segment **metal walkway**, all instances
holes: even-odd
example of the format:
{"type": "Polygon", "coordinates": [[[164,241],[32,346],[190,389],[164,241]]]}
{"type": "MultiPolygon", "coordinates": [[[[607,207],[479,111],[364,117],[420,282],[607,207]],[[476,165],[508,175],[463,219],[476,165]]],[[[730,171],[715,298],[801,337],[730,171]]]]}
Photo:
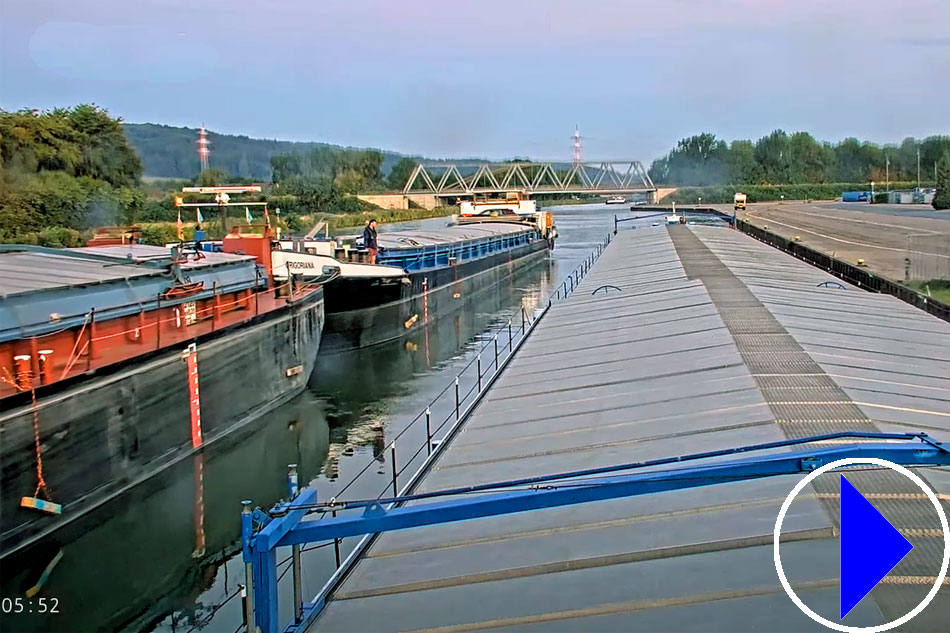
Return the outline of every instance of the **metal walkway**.
{"type": "MultiPolygon", "coordinates": [[[[422,491],[784,439],[837,430],[927,431],[942,441],[950,437],[950,326],[893,298],[852,289],[818,288],[833,277],[734,231],[699,225],[621,232],[570,298],[553,306],[416,491],[422,491]]],[[[776,478],[532,512],[383,534],[350,573],[311,631],[684,631],[821,630],[789,601],[778,583],[772,561],[771,531],[779,506],[798,478],[776,478]]],[[[915,545],[915,551],[843,621],[852,626],[878,625],[906,612],[926,594],[940,565],[941,538],[936,515],[902,479],[869,469],[852,480],[915,545]]],[[[836,477],[823,477],[809,494],[799,496],[785,521],[782,553],[787,575],[804,601],[827,618],[837,620],[836,477]]],[[[948,630],[949,586],[904,630],[948,630]]],[[[950,498],[950,473],[923,468],[919,472],[946,501],[950,498]]]]}

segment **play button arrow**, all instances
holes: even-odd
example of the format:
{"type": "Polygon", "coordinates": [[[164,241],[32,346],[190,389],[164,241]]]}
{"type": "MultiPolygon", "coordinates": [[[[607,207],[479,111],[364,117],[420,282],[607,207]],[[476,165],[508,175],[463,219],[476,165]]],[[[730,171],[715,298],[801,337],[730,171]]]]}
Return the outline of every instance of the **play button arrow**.
{"type": "Polygon", "coordinates": [[[912,544],[895,528],[885,518],[842,474],[840,478],[841,486],[840,499],[841,503],[840,566],[840,619],[844,618],[913,548],[912,544]]]}

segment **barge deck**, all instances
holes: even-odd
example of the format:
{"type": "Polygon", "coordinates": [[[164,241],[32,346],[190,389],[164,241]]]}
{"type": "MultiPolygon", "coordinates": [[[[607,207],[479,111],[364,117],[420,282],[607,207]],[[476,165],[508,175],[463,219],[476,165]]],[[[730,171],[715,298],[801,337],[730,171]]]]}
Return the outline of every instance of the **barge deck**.
{"type": "MultiPolygon", "coordinates": [[[[925,431],[942,441],[950,440],[950,325],[889,296],[867,293],[736,231],[702,226],[676,226],[620,232],[573,294],[550,309],[414,491],[420,492],[847,430],[897,432],[925,431]]],[[[764,479],[380,534],[335,592],[309,631],[593,631],[597,630],[710,631],[793,630],[824,630],[795,607],[781,589],[772,561],[772,528],[781,503],[799,477],[764,479]]],[[[925,496],[894,473],[868,470],[848,476],[916,547],[843,622],[854,627],[878,625],[904,615],[929,591],[939,567],[943,544],[937,517],[925,496]]],[[[827,619],[838,620],[838,492],[827,477],[797,499],[783,526],[785,573],[804,601],[827,619]]],[[[945,586],[927,609],[904,628],[923,631],[946,630],[950,586],[945,586]]],[[[917,471],[947,503],[950,498],[950,472],[923,467],[917,471]]]]}

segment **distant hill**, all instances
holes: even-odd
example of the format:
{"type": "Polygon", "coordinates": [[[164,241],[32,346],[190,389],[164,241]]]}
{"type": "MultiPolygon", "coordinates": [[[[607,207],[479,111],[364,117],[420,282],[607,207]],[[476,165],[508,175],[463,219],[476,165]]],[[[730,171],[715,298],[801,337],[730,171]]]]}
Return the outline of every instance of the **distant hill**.
{"type": "MultiPolygon", "coordinates": [[[[200,171],[196,147],[198,132],[196,128],[176,127],[149,123],[141,124],[124,123],[123,127],[129,142],[137,151],[144,165],[146,177],[191,179],[200,171]]],[[[226,170],[230,175],[268,182],[271,176],[270,159],[273,155],[294,152],[306,152],[315,147],[342,148],[332,144],[313,142],[296,142],[251,138],[244,136],[221,134],[208,131],[208,137],[211,143],[210,167],[226,170]]],[[[382,173],[386,174],[404,155],[380,150],[383,155],[382,173]]]]}

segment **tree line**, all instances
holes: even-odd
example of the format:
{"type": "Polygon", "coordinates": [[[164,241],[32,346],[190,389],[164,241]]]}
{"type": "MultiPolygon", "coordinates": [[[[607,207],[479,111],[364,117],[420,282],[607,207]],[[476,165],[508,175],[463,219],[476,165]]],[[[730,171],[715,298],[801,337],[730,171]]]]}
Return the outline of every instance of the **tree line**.
{"type": "Polygon", "coordinates": [[[273,187],[269,201],[293,213],[306,213],[316,209],[330,213],[354,213],[366,209],[367,205],[352,195],[362,192],[401,189],[416,163],[414,159],[406,157],[399,160],[384,178],[382,168],[384,157],[381,152],[374,150],[361,150],[318,147],[306,152],[295,152],[272,156],[271,161],[273,187]]]}
{"type": "MultiPolygon", "coordinates": [[[[145,176],[180,179],[191,179],[201,170],[196,152],[197,129],[146,123],[140,124],[122,123],[123,128],[130,143],[138,153],[143,163],[145,176]]],[[[241,135],[231,135],[208,131],[211,151],[210,167],[225,171],[233,177],[269,183],[272,179],[271,160],[274,156],[295,153],[306,153],[313,149],[343,150],[347,148],[321,142],[299,142],[252,138],[241,135]]],[[[402,156],[392,152],[380,151],[383,157],[382,170],[386,174],[402,156]]]]}
{"type": "MultiPolygon", "coordinates": [[[[258,181],[217,168],[177,181],[143,182],[143,164],[120,120],[95,105],[86,104],[48,111],[26,110],[10,112],[0,110],[0,242],[26,242],[59,246],[78,246],[81,232],[97,226],[175,220],[174,194],[184,185],[258,181]]],[[[950,137],[933,136],[918,142],[909,138],[899,145],[881,147],[849,138],[835,145],[819,143],[806,133],[788,135],[778,130],[756,142],[734,140],[730,145],[707,133],[682,140],[672,152],[654,162],[649,171],[657,184],[702,185],[854,182],[883,181],[885,165],[889,162],[891,181],[916,179],[917,148],[920,152],[922,173],[944,156],[948,156],[936,170],[938,189],[937,204],[950,206],[950,137]]],[[[376,208],[351,194],[376,190],[401,190],[417,162],[404,156],[386,169],[387,156],[383,152],[318,145],[305,150],[272,154],[267,162],[272,181],[261,194],[246,197],[279,208],[290,225],[301,215],[359,213],[376,208]]]]}
{"type": "Polygon", "coordinates": [[[918,150],[920,159],[920,180],[933,183],[938,162],[946,154],[950,154],[950,136],[932,136],[922,140],[907,138],[897,145],[879,145],[850,138],[837,143],[820,142],[807,132],[788,133],[778,129],[756,141],[738,139],[728,143],[707,132],[680,140],[674,149],[651,164],[649,174],[655,183],[681,186],[740,185],[759,185],[881,182],[890,181],[916,181],[918,174],[918,150]]]}
{"type": "MultiPolygon", "coordinates": [[[[241,170],[237,174],[216,166],[198,174],[196,158],[187,179],[152,181],[143,178],[144,166],[138,152],[127,137],[131,128],[137,134],[165,126],[127,126],[98,106],[86,104],[49,111],[25,110],[14,112],[0,111],[0,242],[25,242],[57,246],[79,246],[81,233],[97,226],[174,221],[178,215],[173,199],[182,186],[262,182],[243,174],[261,172],[241,170]]],[[[416,162],[404,157],[394,161],[378,150],[359,150],[314,143],[307,151],[289,151],[268,156],[266,171],[270,176],[262,194],[242,199],[269,202],[273,208],[279,207],[292,224],[295,216],[313,213],[358,213],[376,208],[350,194],[373,189],[401,188],[416,162]],[[385,176],[387,158],[392,162],[385,176]]],[[[194,136],[188,139],[188,150],[194,158],[194,136]]],[[[188,202],[199,201],[195,196],[185,196],[188,202]]],[[[281,146],[291,148],[300,145],[289,143],[281,146]]]]}
{"type": "Polygon", "coordinates": [[[101,108],[87,104],[44,112],[29,110],[14,112],[0,111],[0,241],[23,241],[31,235],[52,227],[72,230],[119,222],[133,216],[146,205],[146,195],[140,186],[143,167],[138,155],[128,143],[119,122],[101,108]]]}

